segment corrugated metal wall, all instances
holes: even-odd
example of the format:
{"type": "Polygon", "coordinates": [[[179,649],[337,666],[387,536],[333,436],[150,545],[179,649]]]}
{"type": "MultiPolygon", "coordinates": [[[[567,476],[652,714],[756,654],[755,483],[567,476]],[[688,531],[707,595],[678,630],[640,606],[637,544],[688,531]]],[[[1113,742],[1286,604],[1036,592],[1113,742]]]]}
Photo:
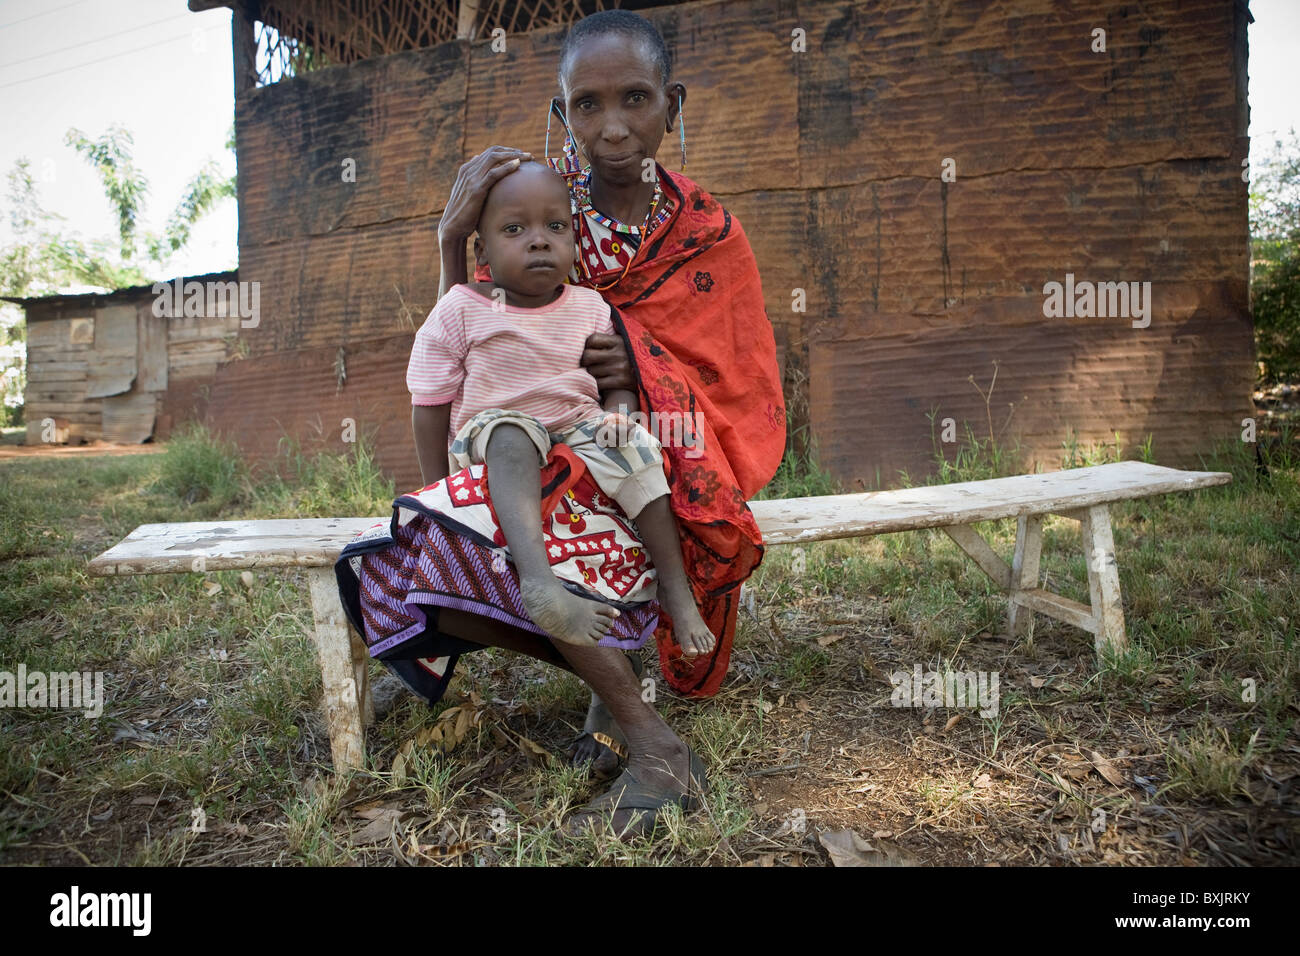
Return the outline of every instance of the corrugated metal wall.
{"type": "MultiPolygon", "coordinates": [[[[1253,349],[1248,311],[1244,84],[1245,12],[1234,0],[1161,0],[1108,7],[1055,0],[936,2],[761,2],[695,3],[647,11],[676,52],[676,77],[686,84],[687,171],[742,220],[756,250],[768,306],[792,380],[804,371],[810,421],[825,464],[851,484],[892,483],[900,470],[925,471],[933,452],[929,412],[1017,441],[1028,461],[1056,467],[1067,426],[1087,442],[1120,434],[1131,448],[1151,433],[1158,461],[1181,464],[1238,429],[1250,409],[1253,349]],[[1126,318],[1044,318],[1043,286],[1070,273],[1079,281],[1151,282],[1150,327],[1138,329],[1126,318]],[[998,376],[988,410],[975,385],[987,389],[997,362],[998,376]],[[791,311],[794,289],[806,290],[806,312],[791,311]],[[1093,52],[1094,29],[1106,30],[1106,52],[1093,52]],[[806,34],[806,52],[791,50],[796,28],[806,34]],[[944,159],[953,160],[956,181],[941,181],[944,159]]],[[[212,417],[254,452],[272,451],[282,431],[337,448],[344,417],[380,438],[380,460],[402,486],[417,482],[403,377],[410,337],[437,297],[437,220],[459,164],[493,142],[541,151],[561,31],[509,37],[506,53],[460,43],[330,69],[243,94],[237,103],[241,279],[261,281],[262,325],[240,331],[249,357],[224,369],[213,391],[212,417]],[[355,161],[355,183],[343,177],[345,160],[355,161]]],[[[665,137],[658,160],[679,169],[676,140],[665,137]]]]}

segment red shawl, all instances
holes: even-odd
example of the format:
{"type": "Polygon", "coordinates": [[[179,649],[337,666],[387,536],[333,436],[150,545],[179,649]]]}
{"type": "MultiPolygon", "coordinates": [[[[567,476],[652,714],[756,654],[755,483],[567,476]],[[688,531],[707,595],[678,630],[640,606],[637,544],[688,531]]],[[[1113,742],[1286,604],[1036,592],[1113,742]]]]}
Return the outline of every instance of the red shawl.
{"type": "MultiPolygon", "coordinates": [[[[690,448],[665,445],[665,463],[686,566],[702,615],[719,640],[713,655],[692,661],[683,657],[671,636],[671,623],[665,614],[656,633],[663,673],[674,690],[689,696],[710,696],[719,689],[726,672],[736,628],[739,588],[763,559],[762,537],[746,502],[775,474],[785,448],[785,413],[772,328],[765,311],[759,273],[751,248],[739,221],[693,181],[658,166],[659,177],[674,204],[671,216],[642,244],[625,278],[601,293],[615,309],[615,323],[628,344],[644,412],[699,414],[704,424],[703,455],[690,448]]],[[[608,285],[616,271],[592,278],[588,285],[608,285]]],[[[487,267],[476,270],[475,279],[490,280],[487,267]]]]}

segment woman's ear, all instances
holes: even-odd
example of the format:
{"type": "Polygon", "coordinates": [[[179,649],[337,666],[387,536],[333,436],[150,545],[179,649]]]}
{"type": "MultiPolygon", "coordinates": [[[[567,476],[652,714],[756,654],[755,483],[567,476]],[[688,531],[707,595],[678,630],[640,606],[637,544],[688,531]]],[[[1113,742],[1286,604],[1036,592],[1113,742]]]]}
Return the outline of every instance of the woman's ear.
{"type": "Polygon", "coordinates": [[[557,96],[552,98],[551,103],[551,111],[558,113],[559,117],[567,123],[567,118],[564,112],[564,104],[561,98],[557,96]]]}
{"type": "Polygon", "coordinates": [[[665,94],[669,101],[666,117],[666,131],[672,132],[678,120],[680,113],[686,99],[686,88],[681,82],[675,82],[665,87],[665,94]]]}

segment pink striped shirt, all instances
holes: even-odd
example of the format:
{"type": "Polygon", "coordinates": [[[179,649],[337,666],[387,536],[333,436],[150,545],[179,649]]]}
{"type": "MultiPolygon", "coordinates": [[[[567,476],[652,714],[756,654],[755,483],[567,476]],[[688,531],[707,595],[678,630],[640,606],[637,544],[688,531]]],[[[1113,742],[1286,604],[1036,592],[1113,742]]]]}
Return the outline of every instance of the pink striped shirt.
{"type": "Polygon", "coordinates": [[[449,437],[453,437],[474,414],[490,408],[512,409],[534,416],[553,432],[602,413],[595,379],[579,363],[589,334],[614,332],[608,303],[593,289],[566,283],[555,301],[541,308],[520,308],[496,302],[465,285],[454,285],[438,302],[416,335],[407,371],[407,384],[414,406],[452,404],[449,437]]]}

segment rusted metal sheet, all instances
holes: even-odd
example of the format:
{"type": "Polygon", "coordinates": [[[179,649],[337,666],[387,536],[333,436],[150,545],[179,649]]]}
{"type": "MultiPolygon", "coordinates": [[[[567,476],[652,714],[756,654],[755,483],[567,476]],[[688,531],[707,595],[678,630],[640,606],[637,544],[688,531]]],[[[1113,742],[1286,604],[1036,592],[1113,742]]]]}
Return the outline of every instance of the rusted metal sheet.
{"type": "Polygon", "coordinates": [[[406,223],[390,223],[362,229],[344,230],[325,236],[242,248],[241,268],[261,282],[261,320],[257,328],[239,328],[239,341],[252,357],[291,349],[346,345],[358,340],[390,336],[405,331],[413,334],[437,299],[439,257],[435,222],[417,230],[406,223]]]}
{"type": "Polygon", "coordinates": [[[798,4],[798,24],[807,30],[808,52],[800,57],[800,185],[814,187],[887,180],[902,176],[938,178],[942,158],[954,158],[959,179],[1010,170],[1119,167],[1132,164],[1227,155],[1233,148],[1238,115],[1232,50],[1237,26],[1233,0],[1180,0],[1107,6],[1086,0],[957,0],[945,3],[841,1],[798,4]],[[1093,52],[1093,29],[1106,30],[1106,52],[1093,52]]]}
{"type": "MultiPolygon", "coordinates": [[[[1022,448],[1028,460],[1056,464],[1067,426],[1085,443],[1121,433],[1131,449],[1150,433],[1159,460],[1185,465],[1248,415],[1254,359],[1247,299],[1243,16],[1231,0],[1167,0],[1102,9],[1081,0],[794,2],[688,4],[646,11],[674,48],[676,77],[686,84],[687,172],[740,217],[753,246],[791,387],[806,378],[809,420],[826,464],[848,483],[871,487],[930,470],[933,453],[925,411],[953,418],[1022,448]],[[1044,285],[1079,281],[1152,283],[1150,325],[1135,329],[1128,318],[1049,318],[1043,314],[1044,285]],[[989,411],[970,380],[987,388],[996,360],[1000,372],[989,411]],[[1096,29],[1106,30],[1106,51],[1092,52],[1096,29]]],[[[302,363],[312,387],[278,397],[286,433],[306,436],[321,405],[337,411],[330,374],[336,353],[412,332],[432,305],[438,282],[437,218],[461,161],[493,142],[541,150],[562,30],[508,37],[506,52],[457,44],[321,71],[240,98],[241,278],[262,281],[263,323],[239,336],[266,381],[231,366],[220,374],[211,413],[220,424],[246,421],[232,403],[282,386],[280,372],[302,363]],[[342,183],[340,162],[356,154],[357,183],[342,183]]],[[[387,398],[403,429],[380,441],[380,457],[413,481],[400,357],[383,366],[399,396],[387,398]]],[[[675,136],[666,134],[657,158],[671,169],[680,165],[675,136]]],[[[381,389],[350,368],[345,394],[381,389]]]]}
{"type": "Polygon", "coordinates": [[[414,334],[362,341],[344,350],[343,367],[347,377],[340,388],[338,347],[302,349],[232,362],[222,368],[213,384],[209,409],[209,421],[255,458],[268,459],[278,454],[281,438],[287,436],[297,441],[305,453],[348,451],[356,446],[343,439],[354,435],[376,449],[380,466],[394,478],[399,491],[420,487],[420,477],[411,432],[410,396],[405,386],[405,373],[414,334]]]}
{"type": "MultiPolygon", "coordinates": [[[[467,45],[454,43],[427,50],[364,61],[349,67],[311,72],[240,97],[237,108],[241,277],[248,275],[243,256],[249,248],[304,236],[315,236],[391,221],[410,221],[439,214],[459,164],[466,83],[467,45]]],[[[263,287],[263,310],[277,291],[263,287]]]]}
{"type": "Polygon", "coordinates": [[[980,441],[992,436],[1008,450],[1018,446],[1027,466],[1060,467],[1067,428],[1083,443],[1110,441],[1118,431],[1125,449],[1133,453],[1150,434],[1158,462],[1190,465],[1218,440],[1239,436],[1241,419],[1249,415],[1253,352],[1243,281],[1156,286],[1152,292],[1159,307],[1149,329],[1139,330],[1114,319],[1048,320],[1041,315],[1041,296],[990,300],[955,307],[939,317],[879,313],[869,329],[814,340],[811,347],[811,416],[823,463],[855,488],[868,489],[896,484],[902,469],[914,476],[930,472],[936,452],[952,457],[957,445],[943,442],[942,420],[951,417],[959,440],[965,441],[967,423],[980,441]],[[997,378],[987,407],[977,388],[988,392],[997,362],[997,378]]]}

